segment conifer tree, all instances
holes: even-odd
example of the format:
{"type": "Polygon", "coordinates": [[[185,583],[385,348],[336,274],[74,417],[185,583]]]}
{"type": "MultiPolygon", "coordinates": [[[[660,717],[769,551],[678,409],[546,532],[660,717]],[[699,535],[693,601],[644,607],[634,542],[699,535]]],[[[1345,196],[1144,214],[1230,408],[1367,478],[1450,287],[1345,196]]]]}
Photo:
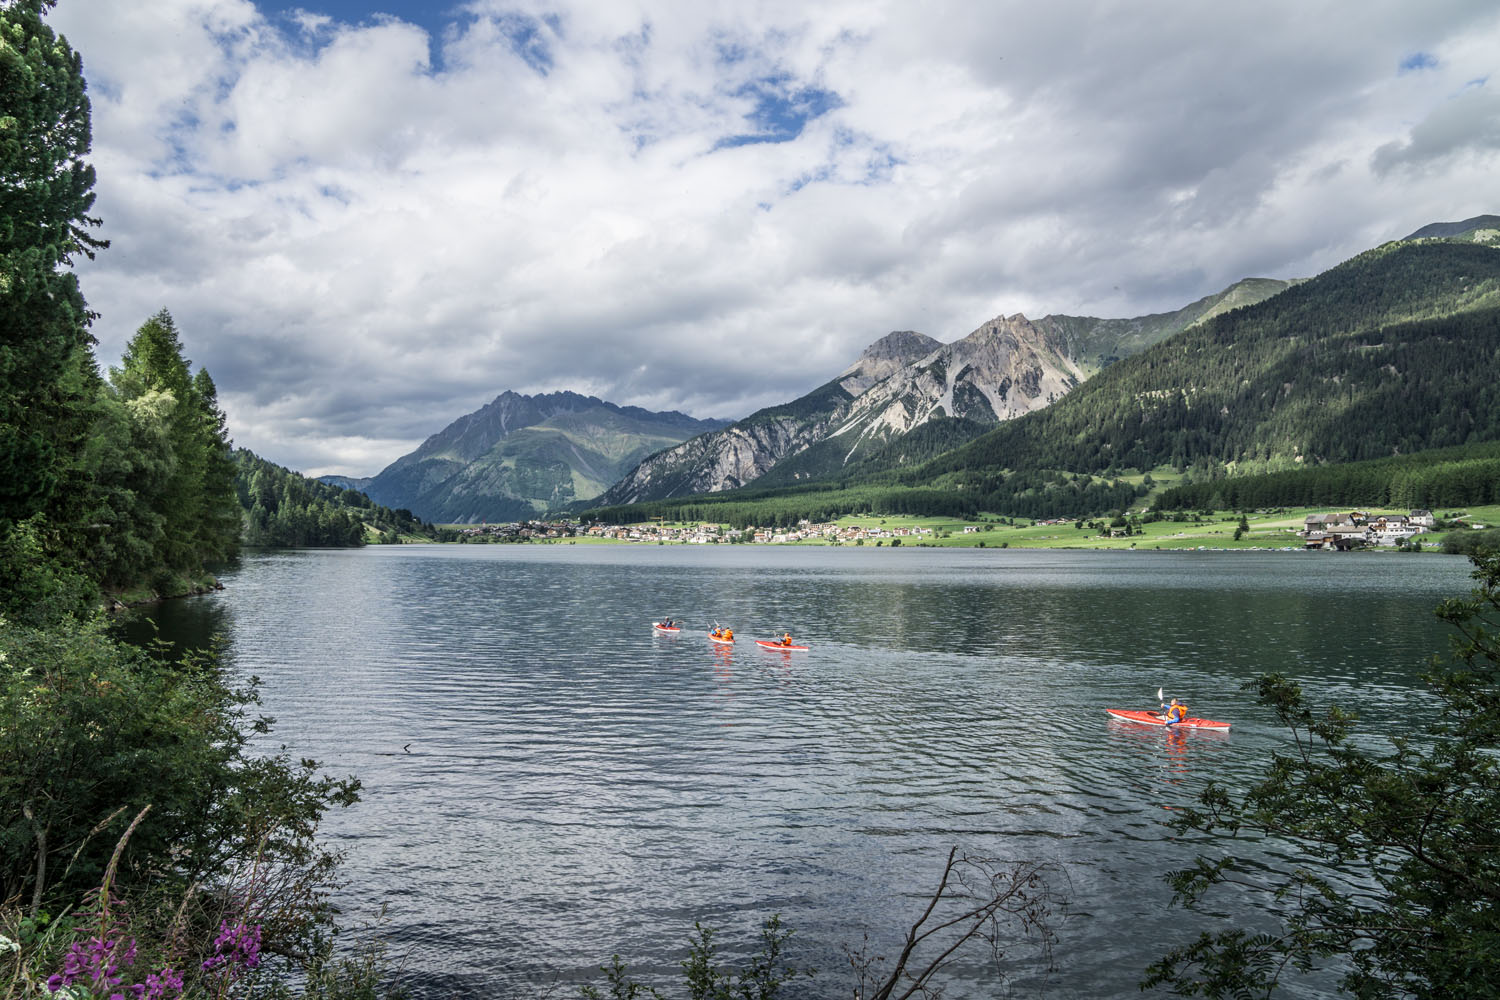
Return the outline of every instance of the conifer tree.
{"type": "Polygon", "coordinates": [[[97,377],[90,353],[89,314],[75,277],[68,269],[79,253],[90,257],[106,244],[88,232],[100,221],[92,216],[94,172],[84,159],[91,145],[90,112],[79,56],[41,20],[55,0],[9,0],[0,4],[0,606],[14,609],[55,601],[76,601],[80,575],[57,557],[67,544],[62,532],[48,523],[48,512],[83,447],[97,377]]]}

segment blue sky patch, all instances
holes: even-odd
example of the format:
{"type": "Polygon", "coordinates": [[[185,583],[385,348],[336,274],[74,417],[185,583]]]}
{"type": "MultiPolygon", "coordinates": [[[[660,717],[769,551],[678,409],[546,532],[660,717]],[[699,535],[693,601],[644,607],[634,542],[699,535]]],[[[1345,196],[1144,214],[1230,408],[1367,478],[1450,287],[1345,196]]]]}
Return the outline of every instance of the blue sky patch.
{"type": "Polygon", "coordinates": [[[291,26],[298,11],[331,18],[334,23],[330,28],[362,26],[375,23],[387,16],[422,28],[428,35],[429,62],[433,71],[441,71],[443,64],[440,44],[447,30],[455,24],[472,23],[476,18],[458,10],[454,2],[411,0],[285,0],[256,0],[256,6],[269,21],[286,32],[288,39],[300,49],[315,53],[330,41],[334,33],[331,29],[312,35],[294,33],[291,26]]]}
{"type": "Polygon", "coordinates": [[[1417,51],[1407,56],[1399,65],[1399,73],[1404,74],[1434,68],[1439,64],[1437,58],[1429,53],[1417,51]]]}
{"type": "Polygon", "coordinates": [[[736,97],[755,97],[755,106],[745,117],[752,131],[722,138],[715,145],[716,149],[765,142],[785,142],[798,138],[808,122],[842,106],[843,102],[836,92],[812,86],[793,87],[787,74],[777,74],[746,83],[732,94],[736,97]]]}
{"type": "Polygon", "coordinates": [[[384,14],[424,28],[435,39],[441,38],[444,28],[456,19],[456,2],[416,0],[257,0],[256,5],[266,17],[277,20],[300,10],[329,17],[346,25],[371,24],[384,14]]]}

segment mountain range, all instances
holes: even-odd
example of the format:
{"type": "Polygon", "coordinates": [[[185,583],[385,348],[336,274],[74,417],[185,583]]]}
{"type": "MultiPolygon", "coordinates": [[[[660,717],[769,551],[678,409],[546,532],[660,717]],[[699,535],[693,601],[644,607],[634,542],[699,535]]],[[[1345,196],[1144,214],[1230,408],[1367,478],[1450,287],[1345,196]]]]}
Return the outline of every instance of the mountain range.
{"type": "Polygon", "coordinates": [[[324,481],[362,490],[375,502],[394,509],[407,509],[428,522],[449,523],[499,522],[522,519],[598,495],[650,453],[723,425],[723,421],[695,419],[675,411],[657,412],[614,404],[567,391],[531,396],[505,391],[479,410],[464,415],[367,480],[325,476],[324,481]]]}
{"type": "Polygon", "coordinates": [[[953,481],[1018,469],[1059,469],[1082,473],[1170,466],[1232,473],[1346,462],[1500,439],[1500,251],[1472,240],[1422,239],[1394,242],[1364,253],[1270,299],[1178,334],[1107,369],[1080,391],[1023,421],[1003,425],[949,453],[901,474],[908,483],[953,481]]]}
{"type": "Polygon", "coordinates": [[[894,465],[977,437],[995,424],[1046,407],[1110,364],[1226,311],[1263,300],[1296,283],[1272,279],[1247,279],[1173,312],[1128,319],[1046,316],[1033,323],[1021,314],[993,319],[951,345],[911,331],[894,332],[875,342],[840,376],[795,401],[760,411],[730,425],[650,456],[596,500],[599,506],[634,503],[743,487],[787,485],[835,476],[852,463],[888,461],[894,465]]]}
{"type": "Polygon", "coordinates": [[[739,490],[878,482],[965,489],[1041,468],[1093,475],[1168,465],[1234,472],[1343,461],[1500,436],[1489,415],[1500,411],[1492,389],[1500,364],[1491,358],[1500,269],[1500,216],[1478,216],[1463,222],[1430,225],[1307,280],[1246,279],[1174,311],[1129,319],[999,316],[948,344],[910,330],[882,336],[844,371],[802,397],[728,424],[622,407],[567,392],[528,398],[507,391],[482,410],[461,418],[370,480],[340,479],[340,485],[366,490],[375,501],[442,522],[513,519],[552,509],[596,508],[739,490]]]}

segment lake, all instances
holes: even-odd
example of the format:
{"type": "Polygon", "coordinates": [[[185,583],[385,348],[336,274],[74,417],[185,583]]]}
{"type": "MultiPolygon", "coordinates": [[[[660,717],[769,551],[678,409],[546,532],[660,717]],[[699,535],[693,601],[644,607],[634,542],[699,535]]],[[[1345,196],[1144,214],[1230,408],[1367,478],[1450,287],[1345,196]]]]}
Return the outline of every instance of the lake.
{"type": "MultiPolygon", "coordinates": [[[[891,953],[934,887],[949,849],[1057,865],[1056,887],[1070,902],[1055,918],[1055,969],[1021,940],[1000,972],[977,955],[955,969],[948,996],[1129,996],[1147,963],[1210,924],[1173,907],[1161,874],[1190,862],[1196,845],[1173,841],[1163,823],[1211,780],[1244,787],[1287,737],[1239,686],[1268,669],[1295,675],[1314,698],[1356,708],[1370,733],[1397,732],[1426,697],[1418,675],[1448,641],[1432,607],[1471,586],[1465,559],[1433,555],[1221,552],[1129,553],[961,549],[539,545],[381,547],[251,554],[224,576],[225,591],[152,610],[165,638],[196,644],[222,632],[232,673],[261,676],[275,742],[364,780],[363,802],[329,817],[324,835],[349,853],[340,901],[354,923],[389,905],[386,927],[417,997],[525,997],[551,981],[586,982],[617,952],[646,980],[674,977],[695,919],[716,927],[730,956],[747,953],[763,919],[777,912],[794,931],[792,956],[822,970],[803,995],[850,995],[845,945],[891,953]],[[1171,733],[1109,721],[1105,707],[1155,707],[1158,686],[1188,702],[1194,713],[1235,723],[1230,733],[1171,733]],[[748,642],[789,630],[809,653],[768,652],[748,642]],[[704,632],[716,621],[733,627],[740,642],[729,651],[710,646],[704,632]],[[689,624],[678,637],[654,636],[648,623],[668,614],[689,624]]],[[[1222,918],[1247,922],[1231,897],[1214,897],[1222,918]]]]}

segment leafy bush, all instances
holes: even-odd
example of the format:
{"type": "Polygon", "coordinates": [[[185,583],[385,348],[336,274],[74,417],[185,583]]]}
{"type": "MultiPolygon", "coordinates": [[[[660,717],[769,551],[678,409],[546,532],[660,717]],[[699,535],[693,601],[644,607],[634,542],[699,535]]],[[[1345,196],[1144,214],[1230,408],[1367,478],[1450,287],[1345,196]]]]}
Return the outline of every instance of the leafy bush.
{"type": "Polygon", "coordinates": [[[1491,552],[1500,552],[1500,528],[1475,530],[1450,533],[1443,540],[1443,551],[1448,554],[1457,554],[1475,557],[1483,550],[1491,552]]]}
{"type": "Polygon", "coordinates": [[[1458,630],[1452,662],[1435,664],[1427,679],[1435,703],[1419,738],[1392,737],[1384,746],[1355,737],[1357,715],[1336,707],[1315,711],[1296,682],[1274,673],[1247,684],[1296,737],[1274,756],[1264,778],[1240,796],[1215,783],[1203,792],[1200,806],[1172,824],[1181,832],[1220,833],[1238,839],[1275,838],[1279,843],[1269,863],[1238,858],[1232,848],[1169,876],[1177,901],[1194,908],[1210,890],[1234,887],[1258,894],[1278,929],[1257,935],[1240,927],[1202,935],[1151,965],[1142,989],[1165,985],[1181,996],[1272,996],[1289,976],[1325,965],[1342,971],[1345,991],[1364,1000],[1493,998],[1500,979],[1500,898],[1496,878],[1500,863],[1493,836],[1500,820],[1500,554],[1482,551],[1474,558],[1479,585],[1469,598],[1444,601],[1437,615],[1458,630]]]}
{"type": "Polygon", "coordinates": [[[249,716],[256,689],[234,690],[224,683],[212,653],[197,653],[171,663],[111,639],[101,623],[68,621],[43,630],[0,621],[0,851],[0,899],[21,901],[27,918],[65,911],[106,880],[111,892],[131,899],[132,931],[139,937],[167,938],[175,926],[200,939],[227,919],[262,926],[268,954],[311,955],[331,923],[326,897],[338,859],[314,840],[319,819],[328,808],[357,801],[358,781],[320,775],[317,762],[251,753],[249,739],[268,730],[269,720],[249,716]],[[112,846],[134,815],[130,837],[112,854],[112,846]]]}

